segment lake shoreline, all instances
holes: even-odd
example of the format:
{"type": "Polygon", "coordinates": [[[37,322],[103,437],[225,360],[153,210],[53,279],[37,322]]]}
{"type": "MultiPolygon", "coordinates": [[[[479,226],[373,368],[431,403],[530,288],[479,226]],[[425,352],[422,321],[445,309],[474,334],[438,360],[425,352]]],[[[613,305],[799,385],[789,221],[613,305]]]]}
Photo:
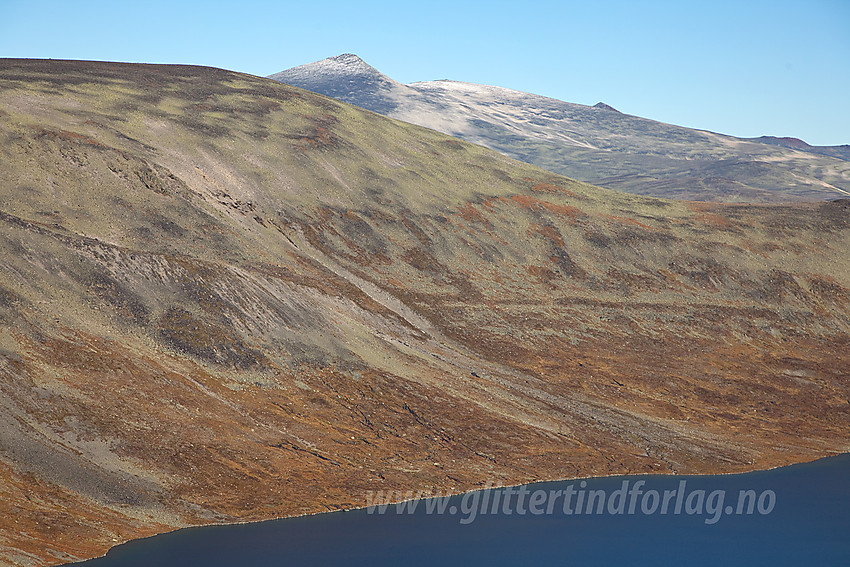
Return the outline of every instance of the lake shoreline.
{"type": "MultiPolygon", "coordinates": [[[[734,472],[701,474],[657,473],[618,474],[570,477],[550,480],[536,480],[532,482],[487,486],[474,489],[443,493],[438,492],[429,496],[423,495],[413,498],[391,500],[380,504],[389,507],[409,502],[434,498],[452,498],[483,491],[515,488],[523,486],[533,487],[538,485],[608,479],[620,477],[636,478],[649,477],[653,479],[683,477],[689,478],[730,477],[761,473],[808,464],[845,455],[850,457],[850,452],[837,452],[814,459],[760,469],[734,472]]],[[[102,555],[74,562],[58,564],[64,566],[84,565],[91,561],[105,558],[112,550],[130,542],[139,542],[167,534],[201,528],[237,526],[247,526],[283,520],[310,517],[316,517],[365,510],[376,505],[366,505],[273,517],[265,519],[216,523],[194,524],[160,532],[144,537],[125,540],[117,543],[102,555]]],[[[400,489],[387,492],[398,494],[406,491],[400,489]]]]}

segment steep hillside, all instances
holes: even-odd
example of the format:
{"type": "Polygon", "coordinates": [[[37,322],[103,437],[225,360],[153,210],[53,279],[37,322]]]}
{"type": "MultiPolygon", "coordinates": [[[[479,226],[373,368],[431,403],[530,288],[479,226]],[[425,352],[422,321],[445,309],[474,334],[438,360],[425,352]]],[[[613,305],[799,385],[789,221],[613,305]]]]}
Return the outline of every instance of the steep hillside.
{"type": "Polygon", "coordinates": [[[786,143],[790,138],[743,139],[670,125],[621,113],[602,102],[591,107],[498,87],[443,80],[402,85],[388,78],[352,54],[345,54],[271,75],[272,79],[330,96],[391,117],[427,127],[495,149],[507,155],[571,177],[613,189],[656,197],[731,202],[772,202],[833,199],[850,195],[850,146],[822,147],[786,143]]]}
{"type": "Polygon", "coordinates": [[[369,489],[468,489],[484,485],[624,472],[731,472],[776,466],[850,450],[850,334],[850,201],[763,207],[676,202],[603,190],[509,159],[499,153],[270,80],[210,68],[0,59],[0,562],[43,566],[100,554],[116,542],[186,525],[252,520],[363,505],[369,489]]]}

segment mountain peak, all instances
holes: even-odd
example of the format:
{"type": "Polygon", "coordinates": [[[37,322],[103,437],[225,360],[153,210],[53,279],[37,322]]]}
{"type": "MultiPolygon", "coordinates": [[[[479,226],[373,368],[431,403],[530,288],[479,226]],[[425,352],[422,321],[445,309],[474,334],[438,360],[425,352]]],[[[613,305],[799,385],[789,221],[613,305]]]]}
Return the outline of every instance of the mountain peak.
{"type": "Polygon", "coordinates": [[[611,106],[603,102],[599,102],[592,106],[594,108],[612,111],[616,112],[620,112],[611,106]]]}
{"type": "Polygon", "coordinates": [[[379,113],[386,114],[395,108],[395,104],[384,95],[388,91],[408,88],[384,75],[353,53],[345,53],[289,69],[269,76],[268,78],[344,101],[379,113]]]}
{"type": "Polygon", "coordinates": [[[349,65],[368,65],[360,57],[355,54],[351,53],[346,53],[327,58],[327,60],[349,65]]]}
{"type": "MultiPolygon", "coordinates": [[[[290,82],[286,79],[306,81],[330,78],[337,79],[343,76],[360,76],[365,75],[390,80],[355,54],[345,53],[321,60],[292,68],[269,76],[271,78],[283,82],[290,82]]],[[[298,86],[302,85],[295,83],[289,83],[298,86]]]]}

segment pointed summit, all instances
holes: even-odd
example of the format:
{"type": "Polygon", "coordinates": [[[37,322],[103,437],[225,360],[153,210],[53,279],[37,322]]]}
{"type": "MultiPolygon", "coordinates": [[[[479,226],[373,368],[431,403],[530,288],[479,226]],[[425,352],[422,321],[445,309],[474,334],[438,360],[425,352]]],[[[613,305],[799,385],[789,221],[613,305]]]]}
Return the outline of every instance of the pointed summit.
{"type": "Polygon", "coordinates": [[[325,61],[336,63],[353,68],[358,67],[374,70],[374,68],[370,66],[358,56],[352,53],[347,53],[335,56],[326,59],[325,61]]]}
{"type": "Polygon", "coordinates": [[[601,101],[592,106],[594,108],[611,111],[619,113],[619,111],[613,107],[601,101]]]}
{"type": "Polygon", "coordinates": [[[353,75],[384,76],[356,55],[351,53],[346,53],[322,60],[292,68],[268,77],[280,81],[280,77],[299,78],[313,77],[324,75],[328,76],[353,75]]]}
{"type": "Polygon", "coordinates": [[[397,106],[389,93],[409,88],[384,75],[354,54],[346,53],[319,61],[292,68],[269,76],[268,78],[331,97],[383,114],[391,112],[397,106]]]}

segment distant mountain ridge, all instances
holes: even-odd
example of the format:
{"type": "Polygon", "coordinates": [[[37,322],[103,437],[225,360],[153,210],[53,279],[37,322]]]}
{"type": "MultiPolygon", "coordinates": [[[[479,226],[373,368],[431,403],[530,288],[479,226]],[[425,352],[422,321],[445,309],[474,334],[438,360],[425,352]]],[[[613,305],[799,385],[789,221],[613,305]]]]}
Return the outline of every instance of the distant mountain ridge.
{"type": "Polygon", "coordinates": [[[790,142],[790,138],[767,137],[746,139],[671,125],[621,113],[603,102],[589,107],[500,87],[445,80],[401,84],[379,72],[354,54],[345,54],[273,74],[269,78],[329,96],[401,120],[430,128],[494,149],[514,158],[546,168],[551,171],[608,188],[650,196],[711,201],[766,202],[834,199],[850,195],[850,146],[822,147],[790,142]]]}
{"type": "Polygon", "coordinates": [[[748,139],[750,140],[761,143],[818,154],[832,156],[846,161],[850,161],[850,145],[845,144],[837,146],[813,146],[800,139],[791,137],[760,136],[762,137],[748,139]]]}

